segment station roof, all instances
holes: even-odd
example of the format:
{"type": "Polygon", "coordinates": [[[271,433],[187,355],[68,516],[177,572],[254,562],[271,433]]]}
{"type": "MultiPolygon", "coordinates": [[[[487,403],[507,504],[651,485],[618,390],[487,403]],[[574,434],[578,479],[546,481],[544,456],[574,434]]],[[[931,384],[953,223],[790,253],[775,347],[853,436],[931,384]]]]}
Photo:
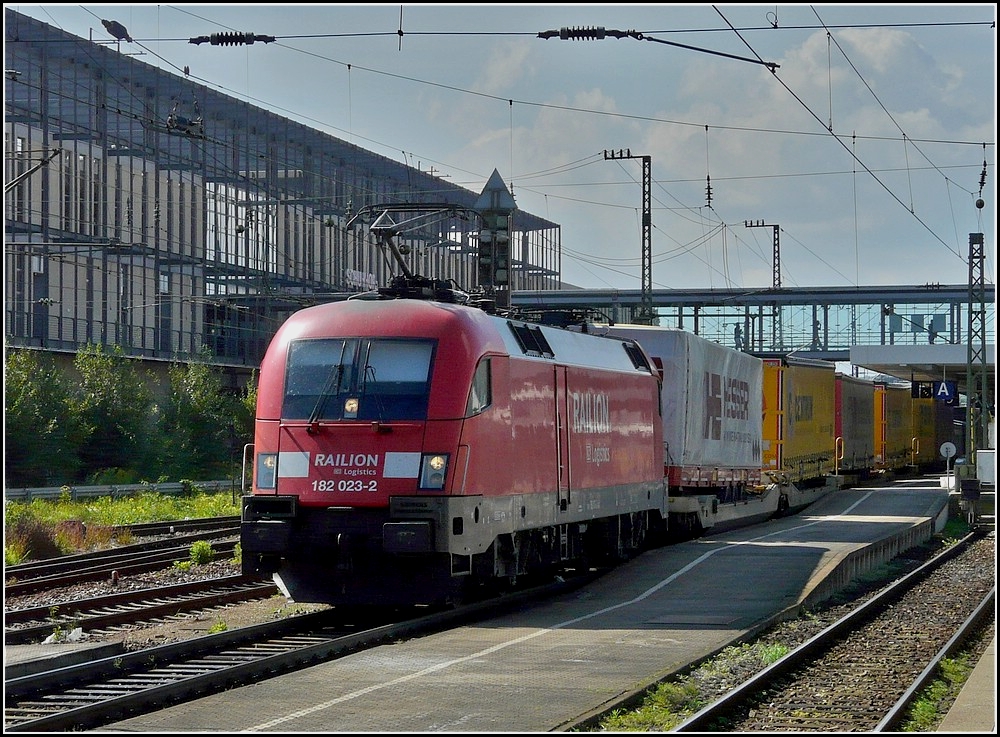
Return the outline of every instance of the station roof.
{"type": "MultiPolygon", "coordinates": [[[[959,394],[966,394],[969,358],[969,347],[964,344],[940,344],[936,345],[866,345],[850,346],[850,364],[878,373],[896,377],[906,381],[955,381],[959,394]]],[[[985,388],[994,393],[996,384],[995,361],[995,344],[986,344],[985,349],[985,388]]],[[[983,370],[982,355],[975,353],[973,371],[983,370]]]]}

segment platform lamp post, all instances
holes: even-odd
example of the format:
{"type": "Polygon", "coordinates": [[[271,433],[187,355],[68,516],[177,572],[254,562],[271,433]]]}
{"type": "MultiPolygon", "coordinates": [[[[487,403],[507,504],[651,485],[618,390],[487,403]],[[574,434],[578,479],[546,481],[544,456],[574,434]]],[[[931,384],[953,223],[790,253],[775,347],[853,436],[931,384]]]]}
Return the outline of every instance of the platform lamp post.
{"type": "Polygon", "coordinates": [[[510,308],[511,218],[516,206],[514,199],[498,172],[495,168],[474,207],[480,214],[482,225],[478,241],[478,271],[479,285],[499,309],[510,308]]]}

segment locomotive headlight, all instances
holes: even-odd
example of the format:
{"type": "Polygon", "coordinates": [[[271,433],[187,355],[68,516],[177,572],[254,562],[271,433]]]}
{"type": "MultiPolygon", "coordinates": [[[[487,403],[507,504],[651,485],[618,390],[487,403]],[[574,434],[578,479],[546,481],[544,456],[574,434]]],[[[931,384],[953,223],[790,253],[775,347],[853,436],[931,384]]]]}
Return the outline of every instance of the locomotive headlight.
{"type": "Polygon", "coordinates": [[[345,401],[344,408],[344,419],[356,419],[359,407],[359,400],[356,398],[349,398],[345,401]]]}
{"type": "Polygon", "coordinates": [[[435,490],[443,489],[447,470],[448,460],[448,456],[444,454],[427,454],[422,456],[421,460],[420,479],[419,488],[435,490]]]}
{"type": "Polygon", "coordinates": [[[272,489],[276,488],[277,454],[259,454],[257,457],[257,484],[258,488],[267,489],[272,489]]]}

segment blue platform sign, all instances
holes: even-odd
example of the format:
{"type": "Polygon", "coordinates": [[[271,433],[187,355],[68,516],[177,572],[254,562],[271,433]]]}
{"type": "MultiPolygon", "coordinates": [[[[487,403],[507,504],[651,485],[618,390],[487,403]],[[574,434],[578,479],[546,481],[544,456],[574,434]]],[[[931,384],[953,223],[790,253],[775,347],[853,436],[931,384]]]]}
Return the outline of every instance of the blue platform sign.
{"type": "Polygon", "coordinates": [[[933,381],[933,390],[934,398],[940,401],[947,402],[953,402],[956,397],[956,382],[952,381],[933,381]]]}

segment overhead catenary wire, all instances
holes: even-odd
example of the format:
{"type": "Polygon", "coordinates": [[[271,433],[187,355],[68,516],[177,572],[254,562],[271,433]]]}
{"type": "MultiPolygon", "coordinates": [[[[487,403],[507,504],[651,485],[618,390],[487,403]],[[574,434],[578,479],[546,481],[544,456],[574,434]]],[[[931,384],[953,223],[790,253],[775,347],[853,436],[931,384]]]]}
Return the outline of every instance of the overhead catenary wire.
{"type": "MultiPolygon", "coordinates": [[[[834,138],[891,197],[904,207],[907,207],[891,189],[862,161],[857,156],[854,151],[844,145],[843,141],[835,135],[834,138]]],[[[955,254],[960,259],[966,263],[965,257],[958,250],[953,248],[942,239],[918,216],[912,212],[912,208],[908,208],[920,224],[943,245],[955,254]]],[[[815,119],[819,120],[818,116],[799,98],[799,96],[774,74],[774,77],[815,119]]]]}
{"type": "MultiPolygon", "coordinates": [[[[512,106],[516,104],[521,104],[522,101],[519,101],[514,98],[503,98],[509,109],[512,109],[512,106]]],[[[736,127],[728,128],[725,126],[713,126],[720,130],[755,130],[751,128],[745,128],[737,126],[736,127]]],[[[812,135],[812,132],[794,131],[779,131],[783,134],[796,135],[812,135]]],[[[289,36],[282,36],[278,38],[289,40],[293,38],[304,38],[315,37],[320,34],[309,34],[295,37],[289,36]]],[[[717,181],[712,184],[716,184],[719,182],[725,181],[725,177],[720,177],[716,176],[717,181]]],[[[698,211],[697,207],[692,206],[689,210],[693,213],[698,211]]],[[[566,106],[565,110],[566,109],[571,110],[576,110],[577,108],[566,106]]],[[[892,24],[901,26],[906,25],[919,25],[917,24],[892,24]]],[[[594,112],[603,114],[607,114],[606,111],[594,111],[594,112]]],[[[342,34],[322,34],[328,36],[333,36],[340,35],[342,34]]],[[[892,139],[888,137],[885,137],[885,140],[899,140],[898,138],[892,139]]],[[[683,122],[673,121],[666,121],[669,122],[683,124],[683,122]]],[[[880,27],[883,27],[887,24],[876,24],[880,27]]],[[[642,119],[644,116],[636,116],[636,119],[642,119]]],[[[423,157],[430,161],[432,157],[423,157]]],[[[652,31],[647,31],[643,33],[655,33],[652,31]]],[[[373,71],[378,74],[377,70],[365,70],[368,71],[373,71]]],[[[219,51],[222,53],[225,53],[224,49],[219,51]]],[[[906,145],[906,140],[904,137],[904,145],[906,145]]],[[[830,28],[834,28],[838,26],[830,26],[830,28]]],[[[859,140],[855,136],[854,141],[859,140]]],[[[711,29],[714,30],[725,30],[723,29],[711,29]]],[[[692,123],[694,124],[703,125],[699,123],[692,123]]],[[[411,35],[409,31],[406,35],[411,35]]],[[[875,171],[881,171],[876,169],[872,169],[875,171]]],[[[430,33],[422,35],[431,35],[430,33]]],[[[378,143],[376,140],[372,142],[378,143]]],[[[372,35],[379,35],[377,34],[369,34],[372,35]]],[[[546,193],[551,195],[551,192],[546,193]]],[[[366,140],[372,140],[370,139],[363,139],[366,140]]],[[[821,26],[817,26],[818,29],[821,26]]],[[[684,32],[683,30],[678,32],[684,32]]],[[[418,35],[417,33],[412,35],[418,35]]],[[[449,35],[455,35],[454,33],[449,35]]],[[[327,124],[325,127],[329,127],[327,124]]],[[[602,204],[600,203],[594,203],[597,204],[602,204]]],[[[488,35],[484,33],[483,35],[488,35]]],[[[912,143],[912,141],[909,142],[912,143]]]]}

